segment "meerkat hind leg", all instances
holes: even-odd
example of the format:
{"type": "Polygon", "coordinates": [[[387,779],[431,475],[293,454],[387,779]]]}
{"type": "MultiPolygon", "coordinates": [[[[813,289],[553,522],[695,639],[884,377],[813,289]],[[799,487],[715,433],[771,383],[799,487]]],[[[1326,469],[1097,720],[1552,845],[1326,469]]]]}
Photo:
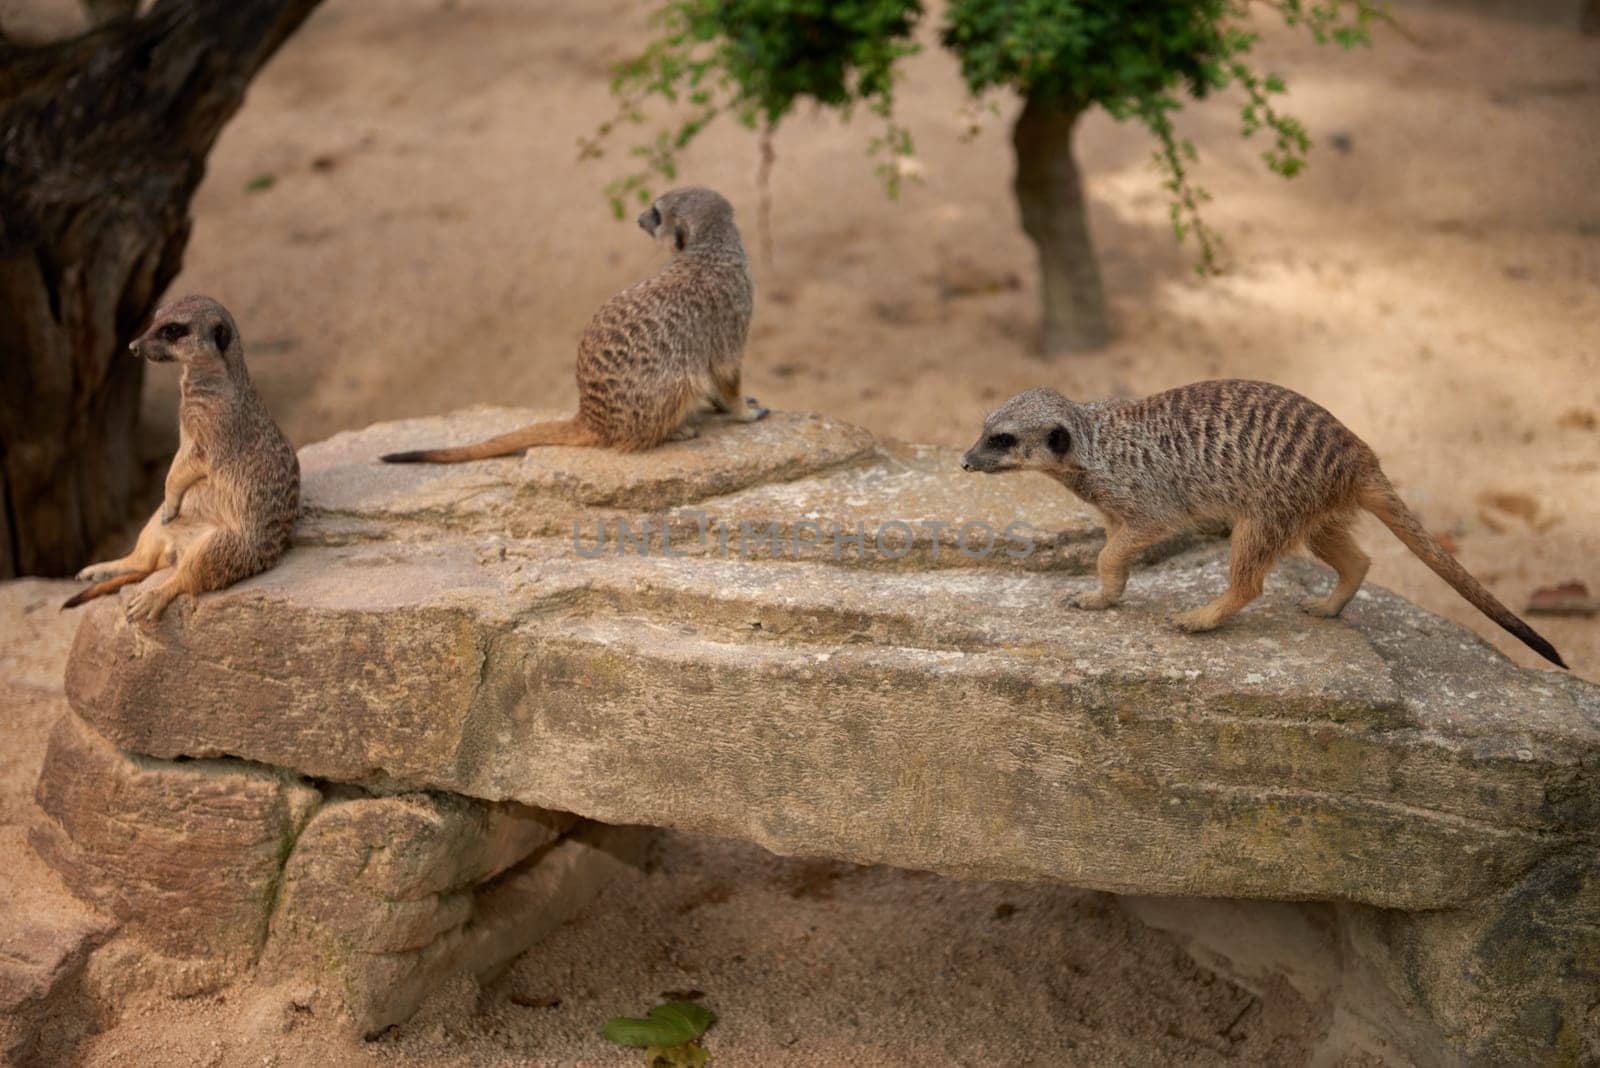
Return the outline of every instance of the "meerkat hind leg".
{"type": "Polygon", "coordinates": [[[89,565],[79,571],[75,577],[80,581],[99,582],[133,573],[148,573],[166,566],[163,561],[172,540],[170,534],[164,529],[159,513],[150,519],[142,530],[133,549],[125,556],[109,561],[89,565]]]}
{"type": "Polygon", "coordinates": [[[1308,546],[1314,555],[1334,568],[1337,574],[1335,585],[1325,597],[1306,597],[1300,601],[1300,607],[1313,616],[1328,618],[1337,617],[1360,588],[1372,561],[1357,545],[1344,520],[1340,519],[1329,523],[1313,532],[1308,540],[1308,546]]]}
{"type": "Polygon", "coordinates": [[[747,422],[758,421],[769,414],[769,409],[761,405],[754,397],[741,397],[740,386],[741,376],[736,368],[732,375],[718,380],[717,389],[709,398],[712,406],[720,412],[731,416],[738,421],[747,422]]]}
{"type": "Polygon", "coordinates": [[[1246,518],[1234,523],[1229,556],[1230,582],[1223,594],[1202,607],[1174,616],[1171,621],[1182,630],[1193,633],[1211,630],[1224,623],[1261,594],[1267,573],[1286,547],[1285,540],[1273,529],[1257,520],[1246,518]]]}
{"type": "Polygon", "coordinates": [[[253,573],[248,562],[251,555],[248,544],[238,532],[222,528],[214,528],[202,534],[178,554],[170,576],[157,585],[139,590],[128,601],[126,613],[128,620],[158,620],[172,600],[180,593],[197,594],[225,587],[253,573]]]}
{"type": "Polygon", "coordinates": [[[1107,541],[1097,558],[1097,569],[1100,585],[1098,590],[1077,595],[1070,602],[1073,606],[1087,610],[1102,610],[1117,603],[1124,592],[1130,566],[1137,554],[1160,538],[1160,533],[1136,527],[1120,519],[1107,515],[1107,541]]]}

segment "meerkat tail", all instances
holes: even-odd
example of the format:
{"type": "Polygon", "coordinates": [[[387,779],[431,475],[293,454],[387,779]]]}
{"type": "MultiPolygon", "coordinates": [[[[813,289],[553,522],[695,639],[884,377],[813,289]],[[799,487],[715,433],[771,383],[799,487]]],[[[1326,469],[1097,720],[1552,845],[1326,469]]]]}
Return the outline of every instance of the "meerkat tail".
{"type": "Polygon", "coordinates": [[[1379,475],[1362,493],[1360,500],[1363,507],[1385,524],[1407,548],[1474,606],[1545,659],[1564,669],[1568,667],[1552,644],[1539,634],[1495,597],[1456,560],[1422,524],[1418,517],[1406,506],[1387,479],[1379,475]]]}
{"type": "Polygon", "coordinates": [[[61,610],[73,608],[93,599],[112,593],[124,586],[140,581],[152,574],[152,570],[142,570],[119,576],[93,585],[73,596],[61,605],[61,610]]]}
{"type": "Polygon", "coordinates": [[[464,446],[392,453],[379,457],[385,463],[454,463],[508,455],[534,446],[551,445],[581,446],[601,444],[599,437],[574,417],[568,419],[538,423],[480,442],[464,446]]]}

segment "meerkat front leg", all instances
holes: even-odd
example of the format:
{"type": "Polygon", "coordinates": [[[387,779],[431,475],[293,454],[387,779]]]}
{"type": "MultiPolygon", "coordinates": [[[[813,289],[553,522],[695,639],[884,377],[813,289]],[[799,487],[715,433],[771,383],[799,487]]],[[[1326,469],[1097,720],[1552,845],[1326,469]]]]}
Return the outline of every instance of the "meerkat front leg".
{"type": "Polygon", "coordinates": [[[1137,527],[1117,517],[1106,515],[1107,540],[1097,559],[1097,568],[1100,585],[1098,590],[1078,595],[1070,600],[1073,606],[1087,610],[1102,610],[1110,607],[1120,600],[1124,592],[1131,563],[1138,553],[1159,539],[1162,534],[1142,527],[1137,527]]]}
{"type": "Polygon", "coordinates": [[[162,524],[169,524],[179,516],[183,497],[192,486],[207,476],[209,469],[191,445],[185,444],[175,456],[166,478],[163,503],[159,514],[162,524]]]}

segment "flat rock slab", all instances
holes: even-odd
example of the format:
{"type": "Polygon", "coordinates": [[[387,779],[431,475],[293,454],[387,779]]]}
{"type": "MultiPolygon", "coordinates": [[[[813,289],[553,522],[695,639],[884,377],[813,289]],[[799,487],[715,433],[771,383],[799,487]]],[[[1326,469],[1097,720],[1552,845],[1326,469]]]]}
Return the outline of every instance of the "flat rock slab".
{"type": "Polygon", "coordinates": [[[472,438],[527,417],[372,428],[308,450],[302,545],[272,571],[226,591],[178,602],[159,626],[130,626],[111,599],[90,607],[68,668],[68,695],[82,716],[119,747],[160,758],[236,756],[323,779],[505,799],[609,822],[663,825],[751,839],[782,853],[818,853],[986,878],[1051,878],[1119,892],[1342,899],[1416,910],[1456,905],[1491,891],[1600,821],[1600,689],[1560,675],[1519,671],[1466,632],[1372,588],[1338,621],[1311,620],[1292,605],[1323,578],[1312,565],[1283,567],[1261,602],[1216,634],[1185,636],[1164,621],[1226,584],[1218,550],[1196,552],[1135,574],[1125,606],[1096,614],[1063,607],[1064,598],[1096,581],[1064,569],[1038,575],[1007,551],[957,556],[964,566],[875,567],[855,553],[824,561],[708,551],[685,557],[636,546],[501,534],[486,513],[452,514],[447,495],[492,485],[516,508],[540,509],[522,488],[607,482],[606,499],[692,503],[724,528],[754,519],[832,517],[874,531],[890,521],[937,520],[1044,525],[1052,503],[1068,530],[1092,531],[1092,521],[1047,479],[969,476],[928,450],[885,451],[856,429],[811,417],[777,415],[634,457],[590,449],[538,449],[521,458],[425,468],[378,465],[374,456],[404,440],[472,438]],[[728,459],[746,437],[761,459],[751,467],[728,459]],[[734,492],[687,499],[685,485],[734,492]],[[749,486],[756,470],[792,481],[749,486]]]}
{"type": "MultiPolygon", "coordinates": [[[[1562,674],[1520,671],[1471,634],[1372,586],[1336,621],[1309,619],[1293,604],[1330,577],[1308,562],[1280,567],[1263,599],[1218,633],[1184,636],[1165,621],[1225,586],[1223,550],[1163,545],[1134,576],[1124,606],[1097,614],[1063,607],[1067,596],[1092,587],[1097,524],[1066,492],[1038,475],[987,478],[961,473],[952,451],[878,444],[857,429],[816,417],[778,414],[757,425],[708,424],[701,437],[635,456],[572,448],[449,467],[381,466],[375,456],[398,447],[487,437],[530,417],[502,412],[373,427],[304,451],[306,513],[294,549],[275,570],[220,593],[177,601],[157,626],[130,626],[113,599],[88,608],[68,667],[68,694],[79,715],[120,748],[161,758],[234,757],[376,790],[426,789],[563,811],[608,823],[668,826],[752,840],[783,854],[815,854],[985,878],[1042,878],[1124,893],[1331,901],[1401,910],[1469,909],[1529,885],[1530,873],[1596,855],[1600,808],[1600,689],[1562,674]]],[[[1562,960],[1599,959],[1600,875],[1564,898],[1562,960]]]]}

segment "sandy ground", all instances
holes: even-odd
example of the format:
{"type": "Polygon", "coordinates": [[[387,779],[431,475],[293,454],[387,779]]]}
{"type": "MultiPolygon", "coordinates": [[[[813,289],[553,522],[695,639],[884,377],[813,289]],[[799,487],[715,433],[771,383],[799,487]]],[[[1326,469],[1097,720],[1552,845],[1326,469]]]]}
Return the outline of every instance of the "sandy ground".
{"type": "MultiPolygon", "coordinates": [[[[1008,100],[969,144],[957,70],[937,49],[911,62],[901,96],[926,180],[888,203],[862,153],[871,126],[800,114],[780,132],[772,182],[774,262],[757,262],[758,310],[745,372],[748,390],[775,407],[817,409],[896,437],[965,445],[988,407],[1024,387],[1046,383],[1079,398],[1151,392],[1203,376],[1267,377],[1318,398],[1375,447],[1406,496],[1499,596],[1518,608],[1536,586],[1600,577],[1600,38],[1577,36],[1573,4],[1546,2],[1503,20],[1488,5],[1399,5],[1411,35],[1350,56],[1272,29],[1261,55],[1291,81],[1290,106],[1320,139],[1307,174],[1291,183],[1267,175],[1225,101],[1187,110],[1181,128],[1201,147],[1211,223],[1229,239],[1230,273],[1202,283],[1172,240],[1144,134],[1094,115],[1079,142],[1119,341],[1101,355],[1042,362],[1030,348],[1037,315],[1030,254],[1009,201],[1008,100]]],[[[253,374],[290,436],[301,445],[368,422],[483,403],[570,407],[574,343],[594,306],[656,265],[656,252],[633,226],[613,222],[599,191],[623,161],[577,162],[577,139],[611,114],[605,72],[643,39],[647,5],[619,0],[329,0],[263,75],[213,153],[179,290],[220,297],[242,324],[253,374]]],[[[607,1014],[642,1011],[659,991],[695,986],[724,1017],[712,1037],[726,1064],[1294,1063],[1294,999],[1268,999],[1229,1028],[1242,994],[1183,963],[1169,942],[1076,891],[962,885],[895,871],[840,869],[768,857],[740,846],[670,838],[653,864],[482,994],[459,989],[373,1047],[340,1055],[401,1064],[623,1064],[593,1037],[607,1014]],[[556,1009],[520,1008],[512,994],[560,996],[556,1009]]],[[[194,1003],[130,1021],[92,1044],[92,1064],[218,1062],[256,1053],[220,1038],[236,1006],[194,1003]]],[[[38,667],[0,660],[8,735],[0,819],[21,819],[50,702],[38,667]]],[[[1523,665],[1539,661],[1475,613],[1371,520],[1359,532],[1376,561],[1371,577],[1486,636],[1523,665]]],[[[756,145],[732,124],[709,133],[686,158],[685,178],[728,193],[754,247],[756,145]]],[[[1581,675],[1600,679],[1600,620],[1536,620],[1581,675]]],[[[176,394],[174,376],[155,369],[146,400],[154,453],[166,449],[176,394]]],[[[250,1063],[315,1061],[318,1043],[289,1031],[250,1063]]],[[[4,611],[7,641],[38,618],[14,604],[4,611]]]]}

